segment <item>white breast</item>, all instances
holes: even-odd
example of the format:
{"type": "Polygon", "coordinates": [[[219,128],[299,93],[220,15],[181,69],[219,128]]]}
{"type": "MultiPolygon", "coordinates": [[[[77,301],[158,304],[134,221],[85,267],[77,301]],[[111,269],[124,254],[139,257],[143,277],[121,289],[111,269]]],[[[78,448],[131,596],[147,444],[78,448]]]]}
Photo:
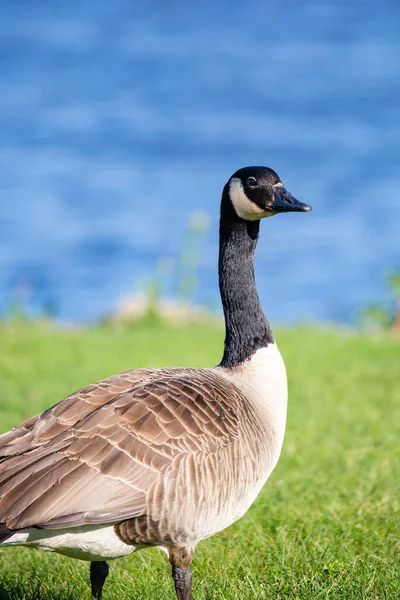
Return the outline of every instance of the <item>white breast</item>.
{"type": "Polygon", "coordinates": [[[265,348],[259,349],[251,358],[239,366],[228,369],[221,368],[220,372],[224,371],[224,375],[236,384],[244,394],[247,399],[256,409],[260,418],[263,422],[265,431],[269,433],[266,445],[268,449],[267,456],[259,456],[261,470],[258,478],[249,486],[243,496],[241,504],[235,507],[224,526],[225,527],[239,518],[247,511],[258,495],[276,465],[280,455],[285,432],[287,408],[287,381],[285,365],[276,344],[270,344],[265,348]]]}
{"type": "Polygon", "coordinates": [[[288,396],[286,370],[280,351],[275,343],[270,343],[267,347],[257,350],[252,357],[240,365],[229,369],[221,368],[222,374],[232,380],[242,391],[246,397],[258,410],[261,418],[265,419],[274,433],[276,441],[277,461],[283,442],[286,423],[287,401],[288,396]]]}

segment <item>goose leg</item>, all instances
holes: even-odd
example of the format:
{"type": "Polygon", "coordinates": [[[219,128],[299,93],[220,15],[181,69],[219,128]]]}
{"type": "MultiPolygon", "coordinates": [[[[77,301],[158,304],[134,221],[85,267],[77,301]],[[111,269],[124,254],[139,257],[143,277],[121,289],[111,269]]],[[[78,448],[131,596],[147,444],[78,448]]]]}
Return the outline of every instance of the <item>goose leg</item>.
{"type": "Polygon", "coordinates": [[[193,600],[192,591],[192,574],[189,567],[183,568],[173,567],[172,571],[172,575],[174,580],[176,593],[178,600],[193,600]]]}
{"type": "Polygon", "coordinates": [[[192,560],[194,552],[194,548],[183,547],[169,547],[169,556],[172,567],[172,575],[174,580],[175,588],[178,600],[193,600],[192,591],[192,574],[190,570],[190,564],[192,560]]]}
{"type": "Polygon", "coordinates": [[[102,600],[102,589],[107,576],[109,571],[109,566],[106,561],[101,561],[97,562],[91,562],[90,567],[90,575],[92,594],[92,600],[102,600]]]}

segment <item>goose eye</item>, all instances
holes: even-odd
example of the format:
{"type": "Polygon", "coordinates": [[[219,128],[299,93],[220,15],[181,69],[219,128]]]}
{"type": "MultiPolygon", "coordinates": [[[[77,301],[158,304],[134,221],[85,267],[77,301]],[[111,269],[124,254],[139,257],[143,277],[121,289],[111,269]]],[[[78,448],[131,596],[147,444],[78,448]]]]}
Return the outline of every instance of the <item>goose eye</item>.
{"type": "Polygon", "coordinates": [[[253,188],[257,186],[257,180],[253,177],[249,177],[246,182],[248,186],[253,188]]]}

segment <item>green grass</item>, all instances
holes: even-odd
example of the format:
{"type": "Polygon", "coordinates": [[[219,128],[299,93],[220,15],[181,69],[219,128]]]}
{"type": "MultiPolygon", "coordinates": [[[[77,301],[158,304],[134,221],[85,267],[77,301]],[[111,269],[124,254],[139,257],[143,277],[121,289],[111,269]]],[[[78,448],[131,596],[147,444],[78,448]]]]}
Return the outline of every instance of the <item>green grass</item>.
{"type": "MultiPolygon", "coordinates": [[[[400,406],[400,343],[393,339],[329,330],[298,328],[279,332],[277,338],[288,369],[290,395],[287,433],[280,462],[257,500],[245,517],[228,529],[198,545],[193,564],[195,600],[225,599],[394,600],[400,596],[399,578],[400,406]]],[[[0,427],[4,430],[49,406],[79,387],[121,370],[143,366],[188,365],[212,365],[220,360],[223,332],[217,325],[196,325],[180,328],[152,323],[143,323],[127,329],[92,329],[60,332],[44,325],[0,326],[0,427]]],[[[89,597],[87,564],[60,556],[15,548],[0,550],[0,600],[81,600],[89,597]]],[[[112,563],[104,594],[105,600],[136,600],[175,598],[167,558],[157,550],[146,550],[112,563]]]]}

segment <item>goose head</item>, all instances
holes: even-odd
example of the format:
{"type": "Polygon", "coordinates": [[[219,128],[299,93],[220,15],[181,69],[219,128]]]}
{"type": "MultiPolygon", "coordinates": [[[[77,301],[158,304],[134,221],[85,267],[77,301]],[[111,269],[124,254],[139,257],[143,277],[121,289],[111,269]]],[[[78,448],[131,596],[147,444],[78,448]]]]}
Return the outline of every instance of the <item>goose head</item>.
{"type": "Polygon", "coordinates": [[[301,202],[292,196],[285,188],[276,172],[269,168],[260,166],[254,166],[240,169],[233,174],[226,185],[224,191],[229,197],[231,203],[237,216],[244,220],[251,221],[257,221],[263,218],[269,217],[282,212],[308,212],[312,210],[310,206],[301,202]]]}

